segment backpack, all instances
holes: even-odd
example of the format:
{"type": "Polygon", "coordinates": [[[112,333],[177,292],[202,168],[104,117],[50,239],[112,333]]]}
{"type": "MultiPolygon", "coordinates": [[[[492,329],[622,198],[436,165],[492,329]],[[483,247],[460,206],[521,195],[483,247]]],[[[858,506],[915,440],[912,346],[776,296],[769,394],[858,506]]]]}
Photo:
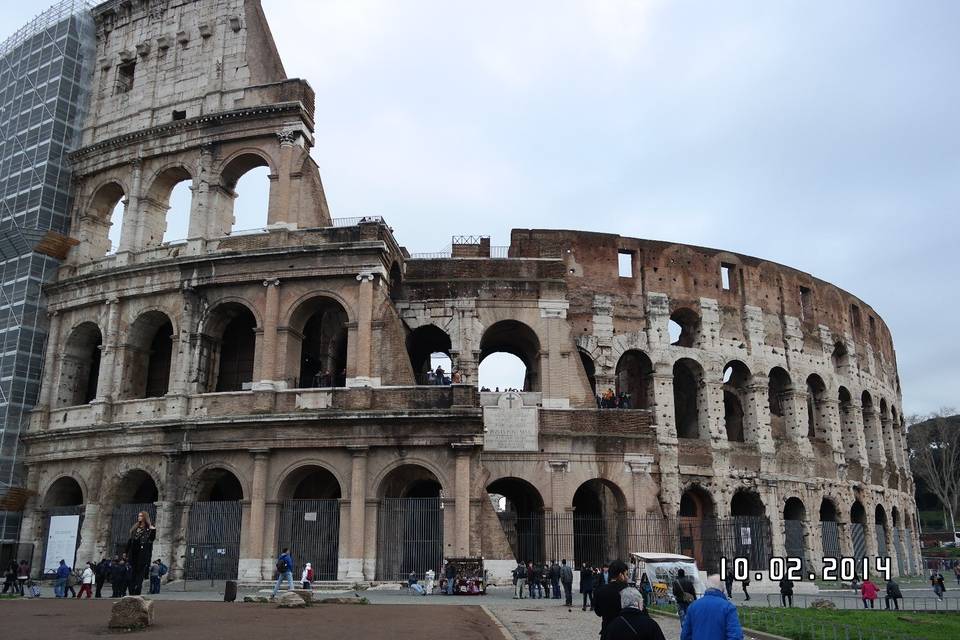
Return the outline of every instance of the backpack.
{"type": "Polygon", "coordinates": [[[277,560],[276,568],[278,573],[282,574],[288,572],[288,567],[287,569],[288,564],[285,558],[281,557],[277,560]]]}
{"type": "Polygon", "coordinates": [[[160,565],[159,574],[161,577],[167,574],[168,572],[168,568],[165,564],[161,563],[160,565]]]}

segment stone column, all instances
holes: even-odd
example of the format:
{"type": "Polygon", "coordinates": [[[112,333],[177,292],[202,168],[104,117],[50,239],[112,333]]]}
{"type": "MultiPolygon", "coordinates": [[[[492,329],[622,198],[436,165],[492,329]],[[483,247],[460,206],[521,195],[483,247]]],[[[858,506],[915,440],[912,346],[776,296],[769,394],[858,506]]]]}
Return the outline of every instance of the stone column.
{"type": "Polygon", "coordinates": [[[173,336],[171,371],[172,375],[166,399],[166,411],[169,416],[186,416],[188,411],[188,384],[191,377],[193,352],[190,337],[194,333],[195,321],[195,306],[192,299],[193,290],[188,288],[183,291],[183,304],[184,312],[178,328],[178,333],[173,336]]]}
{"type": "Polygon", "coordinates": [[[883,443],[880,428],[879,417],[875,409],[867,407],[861,410],[864,427],[864,431],[867,459],[871,465],[883,466],[885,463],[885,457],[883,443]]]}
{"type": "Polygon", "coordinates": [[[372,378],[371,363],[373,299],[373,292],[377,275],[370,271],[363,271],[355,277],[359,282],[357,297],[357,318],[355,359],[353,375],[351,376],[348,368],[347,387],[367,386],[380,386],[380,378],[372,378]]]}
{"type": "Polygon", "coordinates": [[[163,486],[159,488],[162,500],[157,506],[158,533],[156,545],[157,551],[157,557],[164,559],[169,568],[172,577],[179,577],[181,568],[177,548],[177,540],[180,528],[178,502],[180,471],[180,455],[175,452],[164,453],[164,463],[163,486]]]}
{"type": "Polygon", "coordinates": [[[118,337],[120,309],[120,302],[118,298],[110,298],[105,303],[108,307],[108,315],[106,331],[101,349],[102,354],[100,368],[100,375],[97,386],[96,401],[110,402],[117,397],[114,381],[118,378],[116,368],[122,365],[117,359],[118,347],[118,337]]]}
{"type": "Polygon", "coordinates": [[[263,343],[263,354],[261,360],[260,382],[254,386],[254,390],[274,390],[278,387],[277,363],[279,308],[279,295],[280,279],[269,279],[263,281],[263,285],[266,289],[266,298],[264,316],[263,343]]]}
{"type": "Polygon", "coordinates": [[[58,354],[61,348],[60,337],[61,315],[54,311],[48,314],[49,320],[43,371],[39,403],[34,410],[38,416],[38,425],[42,430],[49,427],[49,411],[53,408],[56,396],[55,391],[59,381],[59,359],[58,354]]]}
{"type": "Polygon", "coordinates": [[[131,192],[126,194],[120,241],[117,253],[117,265],[126,264],[128,260],[127,253],[141,249],[140,240],[141,236],[140,221],[140,195],[142,171],[142,162],[139,157],[130,162],[131,174],[131,192]]]}
{"type": "Polygon", "coordinates": [[[102,457],[95,457],[90,460],[90,473],[87,485],[87,496],[85,494],[84,517],[79,534],[80,539],[77,551],[76,560],[84,562],[97,557],[100,535],[109,535],[109,527],[101,520],[104,515],[101,503],[101,489],[104,472],[104,462],[102,457]]]}
{"type": "Polygon", "coordinates": [[[573,563],[574,559],[573,554],[574,550],[573,541],[574,534],[573,525],[573,513],[572,504],[568,492],[566,475],[570,472],[569,460],[554,459],[547,461],[551,475],[551,506],[556,524],[555,531],[558,541],[557,547],[559,559],[567,559],[568,563],[573,563]]]}
{"type": "MultiPolygon", "coordinates": [[[[858,462],[864,470],[868,471],[869,464],[866,452],[866,448],[862,410],[861,406],[851,401],[847,411],[847,421],[852,432],[850,440],[851,445],[855,442],[856,452],[852,458],[858,462]]],[[[861,477],[855,480],[860,481],[861,477]]],[[[852,459],[849,455],[847,459],[852,459]]]]}
{"type": "Polygon", "coordinates": [[[350,580],[364,580],[366,494],[368,447],[364,446],[348,447],[352,455],[349,522],[350,538],[349,556],[340,560],[340,563],[345,565],[346,578],[350,580]]]}
{"type": "Polygon", "coordinates": [[[654,404],[653,409],[658,442],[666,444],[677,444],[677,436],[673,390],[673,380],[672,371],[666,367],[657,367],[650,380],[653,386],[653,396],[654,404]]]}
{"type": "Polygon", "coordinates": [[[453,444],[456,459],[455,464],[455,510],[456,514],[455,529],[455,543],[458,555],[465,557],[470,555],[470,473],[471,461],[474,445],[472,443],[463,445],[453,444]]]}
{"type": "Polygon", "coordinates": [[[253,476],[251,486],[249,521],[248,545],[245,558],[241,558],[239,564],[239,571],[241,579],[252,580],[263,580],[262,569],[264,562],[264,551],[263,547],[264,533],[264,515],[265,509],[267,476],[269,468],[269,449],[264,449],[250,450],[253,458],[253,476]]]}
{"type": "Polygon", "coordinates": [[[807,436],[808,428],[806,412],[807,402],[807,395],[805,391],[792,390],[784,393],[782,397],[782,402],[785,414],[784,418],[788,439],[796,445],[801,454],[807,457],[812,457],[813,451],[810,441],[807,436]]]}
{"type": "Polygon", "coordinates": [[[765,458],[770,459],[775,453],[775,447],[770,420],[770,415],[768,397],[768,377],[758,374],[754,374],[746,388],[745,397],[747,405],[744,410],[745,432],[745,439],[756,442],[760,455],[765,458]]]}
{"type": "Polygon", "coordinates": [[[843,445],[842,430],[842,424],[840,424],[840,411],[839,404],[837,400],[826,398],[817,403],[817,410],[820,416],[820,423],[826,431],[826,436],[832,451],[835,464],[841,464],[845,463],[845,450],[843,445]]]}
{"type": "Polygon", "coordinates": [[[193,193],[191,200],[191,208],[188,226],[188,244],[191,253],[200,253],[205,246],[203,240],[210,236],[208,226],[214,217],[209,203],[211,171],[213,152],[212,145],[207,144],[201,146],[198,160],[196,164],[196,172],[191,189],[193,193]]]}
{"type": "Polygon", "coordinates": [[[272,206],[268,209],[268,224],[287,223],[298,223],[296,216],[291,216],[291,164],[295,144],[300,135],[300,131],[293,129],[284,129],[276,133],[279,144],[279,155],[278,159],[275,202],[271,202],[272,206]]]}

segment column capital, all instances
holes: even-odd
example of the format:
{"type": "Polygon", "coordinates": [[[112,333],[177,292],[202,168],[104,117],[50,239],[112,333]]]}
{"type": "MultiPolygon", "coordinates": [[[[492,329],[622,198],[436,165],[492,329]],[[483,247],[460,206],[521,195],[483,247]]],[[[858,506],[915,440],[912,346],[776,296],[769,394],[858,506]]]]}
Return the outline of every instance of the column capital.
{"type": "Polygon", "coordinates": [[[365,281],[373,281],[375,277],[374,272],[367,270],[358,273],[355,279],[362,283],[365,281]]]}
{"type": "Polygon", "coordinates": [[[249,452],[253,457],[255,461],[261,460],[265,460],[269,457],[270,449],[268,448],[258,448],[254,449],[250,449],[249,452]]]}
{"type": "Polygon", "coordinates": [[[280,287],[280,279],[265,279],[262,283],[264,287],[280,287]]]}
{"type": "Polygon", "coordinates": [[[347,445],[346,448],[351,454],[354,457],[364,457],[368,455],[370,447],[366,445],[347,445]]]}
{"type": "Polygon", "coordinates": [[[555,459],[553,460],[548,460],[547,463],[549,467],[551,472],[557,473],[570,472],[570,464],[569,460],[563,460],[555,459]]]}
{"type": "Polygon", "coordinates": [[[454,452],[459,456],[471,455],[477,444],[473,442],[455,442],[450,445],[454,452]]]}

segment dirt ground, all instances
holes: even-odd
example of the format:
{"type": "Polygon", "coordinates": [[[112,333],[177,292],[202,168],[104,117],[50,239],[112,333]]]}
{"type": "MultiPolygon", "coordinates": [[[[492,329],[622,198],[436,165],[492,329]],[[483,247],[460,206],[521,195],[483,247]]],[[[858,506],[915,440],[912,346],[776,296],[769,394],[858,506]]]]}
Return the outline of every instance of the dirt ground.
{"type": "Polygon", "coordinates": [[[23,600],[0,600],[0,626],[4,638],[56,638],[60,640],[119,635],[196,640],[280,638],[386,638],[392,640],[420,640],[454,635],[458,640],[504,640],[503,634],[479,606],[353,605],[317,605],[304,609],[279,609],[273,604],[155,601],[155,625],[146,630],[132,633],[107,630],[111,605],[111,600],[23,600]]]}

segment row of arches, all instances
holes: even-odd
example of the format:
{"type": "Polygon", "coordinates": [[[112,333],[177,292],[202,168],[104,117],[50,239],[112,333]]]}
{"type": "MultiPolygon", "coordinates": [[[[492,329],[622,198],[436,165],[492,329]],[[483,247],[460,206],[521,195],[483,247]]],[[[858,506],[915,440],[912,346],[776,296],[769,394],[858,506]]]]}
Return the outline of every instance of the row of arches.
{"type": "MultiPolygon", "coordinates": [[[[187,238],[197,227],[191,228],[191,216],[195,210],[194,201],[198,185],[194,171],[188,164],[173,164],[159,170],[149,177],[138,203],[139,212],[128,212],[132,194],[124,179],[117,177],[99,185],[90,196],[81,217],[85,220],[85,241],[91,245],[89,257],[93,259],[114,253],[123,245],[127,249],[141,249],[187,238]]],[[[262,153],[248,150],[228,159],[219,170],[219,179],[208,188],[213,195],[209,201],[216,210],[210,213],[211,218],[223,221],[218,235],[227,235],[239,231],[264,227],[267,223],[271,171],[269,158],[262,153]]]]}

